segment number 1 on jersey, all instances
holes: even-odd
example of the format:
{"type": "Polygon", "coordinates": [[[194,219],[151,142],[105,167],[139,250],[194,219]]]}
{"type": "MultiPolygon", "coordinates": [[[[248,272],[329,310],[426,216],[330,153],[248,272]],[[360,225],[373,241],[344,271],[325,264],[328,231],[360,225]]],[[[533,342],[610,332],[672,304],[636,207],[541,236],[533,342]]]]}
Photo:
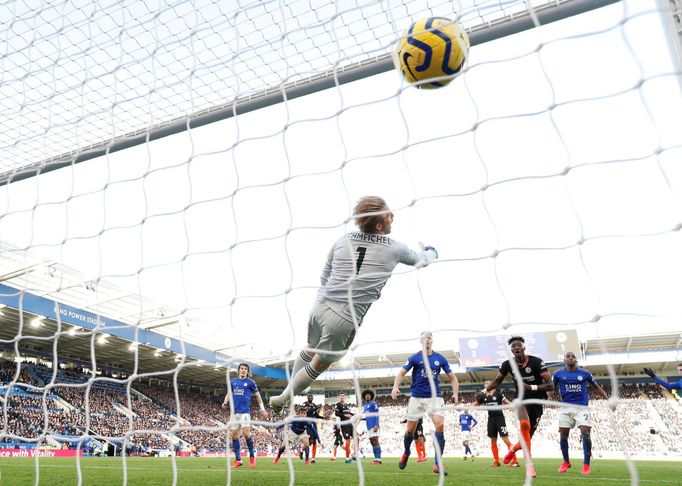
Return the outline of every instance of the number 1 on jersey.
{"type": "Polygon", "coordinates": [[[358,255],[356,262],[356,275],[358,274],[360,270],[365,257],[366,252],[367,248],[365,247],[358,247],[356,251],[357,251],[358,255]]]}

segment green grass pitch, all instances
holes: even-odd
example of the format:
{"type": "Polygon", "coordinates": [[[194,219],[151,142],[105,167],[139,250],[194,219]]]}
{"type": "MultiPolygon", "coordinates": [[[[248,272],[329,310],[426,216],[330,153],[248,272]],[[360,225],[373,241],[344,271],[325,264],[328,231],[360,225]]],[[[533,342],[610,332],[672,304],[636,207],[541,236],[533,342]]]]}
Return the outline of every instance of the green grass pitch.
{"type": "MultiPolygon", "coordinates": [[[[538,459],[536,463],[538,476],[533,485],[586,485],[617,486],[630,484],[630,476],[625,462],[616,460],[595,460],[590,477],[581,477],[579,461],[565,474],[556,473],[560,460],[538,459]]],[[[481,458],[474,462],[452,458],[445,460],[449,475],[445,479],[445,484],[493,486],[523,485],[523,468],[490,468],[490,460],[481,458]]],[[[432,472],[432,460],[419,464],[411,460],[405,470],[399,470],[396,458],[387,458],[381,466],[371,465],[369,459],[364,459],[365,484],[369,486],[405,485],[410,486],[433,485],[438,484],[438,476],[432,472]]],[[[334,462],[321,457],[316,464],[306,465],[297,458],[292,460],[295,477],[294,484],[347,486],[359,484],[358,464],[345,464],[343,460],[334,462]]],[[[226,485],[226,459],[204,458],[178,458],[176,462],[177,484],[197,486],[226,485]]],[[[169,485],[173,483],[173,464],[171,458],[127,458],[127,485],[169,485]]],[[[261,486],[289,484],[289,469],[286,459],[273,466],[271,458],[260,458],[256,469],[243,468],[232,472],[232,484],[261,486]]],[[[82,484],[98,486],[120,485],[124,482],[122,458],[81,458],[82,484]]],[[[682,485],[682,467],[679,462],[640,461],[635,463],[641,485],[660,486],[682,485]]],[[[77,484],[76,461],[71,458],[41,458],[39,464],[39,486],[64,486],[77,484]]],[[[0,485],[7,486],[36,484],[35,459],[27,458],[0,459],[0,485]]]]}

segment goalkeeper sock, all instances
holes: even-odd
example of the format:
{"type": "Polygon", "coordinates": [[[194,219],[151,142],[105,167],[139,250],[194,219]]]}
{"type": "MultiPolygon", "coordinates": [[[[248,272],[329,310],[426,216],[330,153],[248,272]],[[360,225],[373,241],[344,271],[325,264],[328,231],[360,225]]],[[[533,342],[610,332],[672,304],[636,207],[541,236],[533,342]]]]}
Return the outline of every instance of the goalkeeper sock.
{"type": "Polygon", "coordinates": [[[350,442],[351,441],[347,440],[344,447],[345,451],[345,455],[346,459],[350,458],[350,442]]]}
{"type": "Polygon", "coordinates": [[[584,464],[589,465],[591,457],[591,446],[592,448],[591,439],[591,435],[588,433],[583,433],[582,438],[584,457],[584,464]]]}
{"type": "Polygon", "coordinates": [[[560,446],[564,462],[570,462],[569,459],[569,447],[568,436],[561,435],[560,438],[560,446]]]}
{"type": "Polygon", "coordinates": [[[493,454],[494,462],[499,462],[499,451],[497,443],[497,441],[493,441],[491,444],[492,456],[493,454]]]}
{"type": "Polygon", "coordinates": [[[292,377],[296,375],[300,369],[304,367],[312,361],[312,356],[304,350],[302,350],[295,360],[293,366],[291,375],[292,377]]]}
{"type": "Polygon", "coordinates": [[[423,446],[424,445],[419,442],[416,443],[416,448],[418,456],[418,459],[420,459],[425,456],[425,452],[423,446]]]}
{"type": "Polygon", "coordinates": [[[313,383],[321,373],[316,371],[310,364],[307,364],[295,374],[283,392],[278,396],[271,398],[271,402],[277,405],[286,406],[290,401],[292,392],[294,396],[299,394],[313,383]]]}
{"type": "Polygon", "coordinates": [[[312,446],[312,458],[314,459],[316,458],[317,444],[318,443],[314,443],[312,446]]]}
{"type": "Polygon", "coordinates": [[[337,454],[337,447],[334,447],[333,450],[333,457],[336,458],[337,454]]]}
{"type": "Polygon", "coordinates": [[[277,458],[280,458],[283,453],[285,449],[285,446],[281,446],[278,451],[277,458]]]}

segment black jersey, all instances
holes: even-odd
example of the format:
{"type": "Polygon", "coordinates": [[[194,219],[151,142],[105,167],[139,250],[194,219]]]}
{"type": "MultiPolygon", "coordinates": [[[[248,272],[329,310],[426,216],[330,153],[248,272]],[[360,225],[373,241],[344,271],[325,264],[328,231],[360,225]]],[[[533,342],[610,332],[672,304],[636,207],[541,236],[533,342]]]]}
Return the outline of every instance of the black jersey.
{"type": "MultiPolygon", "coordinates": [[[[499,373],[504,376],[510,375],[513,379],[514,375],[511,367],[513,362],[518,365],[518,369],[524,384],[531,385],[540,385],[545,383],[543,377],[550,375],[543,360],[537,356],[526,355],[524,363],[517,363],[514,358],[504,361],[499,368],[499,373]]],[[[524,390],[524,398],[547,399],[547,393],[543,391],[524,390]]],[[[514,379],[517,395],[519,394],[518,382],[514,379]]]]}
{"type": "Polygon", "coordinates": [[[309,418],[319,419],[323,418],[323,417],[319,415],[321,409],[321,405],[318,405],[311,402],[307,402],[303,405],[306,407],[307,413],[306,411],[306,416],[309,418]]]}
{"type": "MultiPolygon", "coordinates": [[[[481,396],[477,396],[476,400],[478,404],[489,406],[494,406],[501,405],[505,397],[497,388],[491,396],[486,393],[482,393],[481,396]]],[[[490,418],[496,417],[503,416],[503,410],[487,410],[490,418]]]]}
{"type": "Polygon", "coordinates": [[[347,421],[354,415],[350,411],[350,406],[346,403],[338,402],[335,406],[335,416],[339,417],[343,421],[347,421]]]}

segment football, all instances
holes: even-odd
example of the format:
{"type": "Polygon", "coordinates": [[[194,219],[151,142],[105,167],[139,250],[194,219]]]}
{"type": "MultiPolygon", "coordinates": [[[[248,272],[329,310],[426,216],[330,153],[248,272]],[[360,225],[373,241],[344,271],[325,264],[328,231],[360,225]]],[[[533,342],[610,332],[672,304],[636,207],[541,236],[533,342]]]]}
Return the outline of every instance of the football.
{"type": "Polygon", "coordinates": [[[469,39],[462,27],[455,21],[441,17],[431,17],[415,21],[398,42],[396,52],[396,61],[405,80],[419,88],[426,89],[440,88],[449,84],[462,70],[468,55],[469,39]]]}

